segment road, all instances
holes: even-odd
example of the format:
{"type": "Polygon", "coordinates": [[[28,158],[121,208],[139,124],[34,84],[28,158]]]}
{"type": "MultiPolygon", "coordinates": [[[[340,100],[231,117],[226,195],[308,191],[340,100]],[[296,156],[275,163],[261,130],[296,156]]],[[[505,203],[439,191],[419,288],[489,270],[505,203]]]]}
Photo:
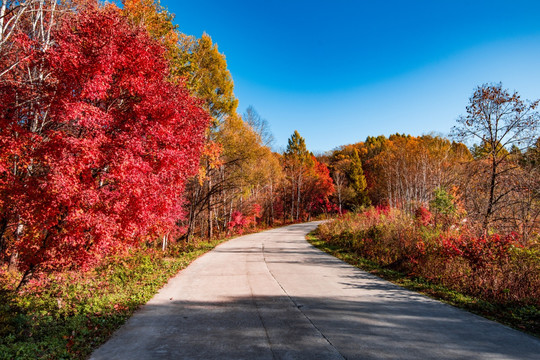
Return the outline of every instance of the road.
{"type": "Polygon", "coordinates": [[[316,227],[317,222],[290,226],[240,237],[223,244],[198,259],[174,278],[115,334],[112,339],[93,353],[92,359],[285,359],[540,359],[540,340],[522,333],[399,287],[349,265],[316,249],[304,240],[305,234],[316,227]]]}

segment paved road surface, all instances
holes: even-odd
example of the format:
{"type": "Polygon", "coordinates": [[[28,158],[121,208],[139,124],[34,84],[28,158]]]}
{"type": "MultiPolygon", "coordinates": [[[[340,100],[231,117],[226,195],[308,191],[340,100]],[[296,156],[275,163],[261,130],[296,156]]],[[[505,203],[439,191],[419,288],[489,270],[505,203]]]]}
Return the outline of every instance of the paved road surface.
{"type": "Polygon", "coordinates": [[[540,359],[540,340],[401,288],[348,265],[310,246],[303,238],[318,223],[310,223],[290,226],[231,240],[198,259],[177,276],[119,330],[111,340],[93,353],[93,359],[321,359],[540,359]]]}

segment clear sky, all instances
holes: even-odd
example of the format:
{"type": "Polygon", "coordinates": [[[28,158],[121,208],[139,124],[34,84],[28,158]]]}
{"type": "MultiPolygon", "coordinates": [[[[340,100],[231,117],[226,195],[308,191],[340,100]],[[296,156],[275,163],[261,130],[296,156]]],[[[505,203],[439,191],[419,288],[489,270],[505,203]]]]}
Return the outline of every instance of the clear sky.
{"type": "Polygon", "coordinates": [[[288,139],[296,128],[305,139],[308,147],[313,152],[324,152],[341,145],[363,141],[369,135],[389,135],[396,132],[417,135],[432,133],[448,135],[458,116],[462,114],[475,87],[484,83],[502,82],[504,87],[517,91],[526,99],[540,99],[540,1],[408,0],[365,1],[357,0],[274,0],[184,1],[162,0],[162,5],[177,16],[175,20],[182,32],[198,37],[207,32],[225,55],[235,83],[235,94],[239,100],[239,114],[251,105],[267,120],[276,139],[275,149],[284,149],[288,139]]]}

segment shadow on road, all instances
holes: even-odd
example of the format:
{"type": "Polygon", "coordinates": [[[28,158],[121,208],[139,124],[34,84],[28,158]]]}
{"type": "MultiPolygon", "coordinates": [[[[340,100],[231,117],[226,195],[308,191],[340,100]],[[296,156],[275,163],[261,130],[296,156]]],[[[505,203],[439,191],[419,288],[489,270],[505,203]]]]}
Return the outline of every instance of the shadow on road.
{"type": "MultiPolygon", "coordinates": [[[[517,336],[524,336],[514,330],[494,331],[492,323],[473,315],[457,318],[456,310],[449,307],[444,314],[436,312],[437,304],[424,303],[411,311],[411,306],[399,303],[407,299],[395,298],[383,304],[379,302],[311,297],[290,298],[284,296],[233,298],[217,302],[178,301],[171,299],[168,304],[148,305],[135,317],[130,320],[123,332],[117,335],[116,340],[124,344],[132,342],[117,358],[130,358],[237,359],[329,359],[337,357],[328,349],[329,344],[318,332],[322,332],[346,359],[537,359],[540,352],[540,341],[531,337],[527,343],[516,343],[517,336]]],[[[109,353],[102,357],[97,352],[94,358],[116,358],[109,353]]]]}

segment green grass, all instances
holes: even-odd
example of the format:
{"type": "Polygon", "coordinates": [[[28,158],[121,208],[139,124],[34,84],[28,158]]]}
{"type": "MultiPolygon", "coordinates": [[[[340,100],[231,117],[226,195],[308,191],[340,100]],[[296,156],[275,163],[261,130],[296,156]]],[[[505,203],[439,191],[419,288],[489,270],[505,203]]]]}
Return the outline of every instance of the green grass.
{"type": "Polygon", "coordinates": [[[317,229],[306,236],[307,240],[314,246],[354,266],[408,289],[416,291],[446,303],[525,332],[540,338],[540,309],[534,306],[522,306],[511,304],[501,304],[493,303],[466,295],[428,281],[422,278],[409,276],[398,271],[381,266],[377,263],[364,258],[352,251],[326,242],[317,237],[317,229]]]}
{"type": "Polygon", "coordinates": [[[225,240],[218,240],[211,242],[203,242],[185,247],[180,246],[174,247],[167,252],[138,250],[126,257],[113,257],[93,271],[85,274],[65,273],[43,288],[15,293],[4,284],[0,288],[0,359],[83,359],[88,357],[92,351],[107,340],[139,307],[147,302],[169,279],[199,256],[212,249],[225,240]]]}

